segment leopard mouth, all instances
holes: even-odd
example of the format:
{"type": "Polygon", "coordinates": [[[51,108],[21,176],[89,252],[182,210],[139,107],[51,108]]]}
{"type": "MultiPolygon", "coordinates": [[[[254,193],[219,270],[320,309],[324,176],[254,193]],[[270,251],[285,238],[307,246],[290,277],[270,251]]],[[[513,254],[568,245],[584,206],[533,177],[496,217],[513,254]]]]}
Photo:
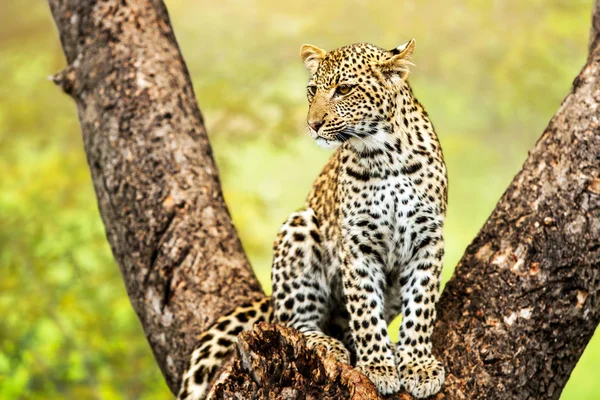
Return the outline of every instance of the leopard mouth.
{"type": "Polygon", "coordinates": [[[312,135],[314,139],[320,139],[328,141],[335,142],[343,143],[351,139],[354,135],[351,134],[347,128],[346,128],[333,132],[327,132],[324,134],[319,132],[315,132],[311,130],[312,135]]]}
{"type": "Polygon", "coordinates": [[[318,134],[314,136],[316,142],[320,147],[327,148],[336,148],[340,146],[349,140],[352,136],[342,133],[336,133],[326,137],[318,134]]]}
{"type": "Polygon", "coordinates": [[[318,146],[329,149],[332,148],[336,148],[340,146],[350,139],[348,137],[337,134],[331,137],[327,137],[319,135],[316,135],[314,138],[318,146]]]}
{"type": "Polygon", "coordinates": [[[313,130],[315,129],[310,129],[311,137],[316,140],[319,145],[326,148],[337,147],[355,138],[358,139],[362,139],[365,135],[361,133],[357,132],[356,127],[351,125],[344,125],[344,126],[335,130],[326,131],[324,132],[322,128],[318,131],[313,130]]]}

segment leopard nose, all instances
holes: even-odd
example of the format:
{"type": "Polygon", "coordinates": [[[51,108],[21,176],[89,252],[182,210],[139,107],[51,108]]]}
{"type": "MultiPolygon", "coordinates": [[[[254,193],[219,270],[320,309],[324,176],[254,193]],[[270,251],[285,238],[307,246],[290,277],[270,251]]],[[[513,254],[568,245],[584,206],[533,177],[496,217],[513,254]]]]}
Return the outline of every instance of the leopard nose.
{"type": "Polygon", "coordinates": [[[319,132],[318,131],[323,124],[323,121],[309,121],[308,124],[315,132],[319,132]]]}

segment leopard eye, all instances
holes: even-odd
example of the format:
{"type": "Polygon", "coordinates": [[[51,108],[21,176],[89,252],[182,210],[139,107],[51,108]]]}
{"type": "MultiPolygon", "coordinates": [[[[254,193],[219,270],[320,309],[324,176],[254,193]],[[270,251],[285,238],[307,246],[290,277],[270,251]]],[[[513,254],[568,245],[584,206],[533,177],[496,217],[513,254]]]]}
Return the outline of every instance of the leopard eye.
{"type": "Polygon", "coordinates": [[[307,87],[307,94],[312,97],[314,97],[316,93],[316,89],[317,89],[315,85],[311,85],[307,87]]]}
{"type": "Polygon", "coordinates": [[[342,96],[348,94],[352,90],[353,86],[349,85],[339,85],[337,88],[335,93],[342,96]]]}

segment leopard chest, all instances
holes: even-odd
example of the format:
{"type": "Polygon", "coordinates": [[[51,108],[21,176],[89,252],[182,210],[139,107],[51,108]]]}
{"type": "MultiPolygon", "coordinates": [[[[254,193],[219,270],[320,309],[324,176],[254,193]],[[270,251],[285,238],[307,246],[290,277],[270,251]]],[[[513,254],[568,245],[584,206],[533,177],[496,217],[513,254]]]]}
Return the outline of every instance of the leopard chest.
{"type": "Polygon", "coordinates": [[[422,179],[401,173],[399,169],[389,169],[382,174],[358,179],[350,174],[340,180],[340,235],[341,247],[349,249],[367,246],[380,256],[381,262],[387,272],[392,272],[410,260],[413,252],[413,244],[421,234],[419,224],[424,218],[433,218],[436,207],[431,200],[426,186],[422,179]]]}

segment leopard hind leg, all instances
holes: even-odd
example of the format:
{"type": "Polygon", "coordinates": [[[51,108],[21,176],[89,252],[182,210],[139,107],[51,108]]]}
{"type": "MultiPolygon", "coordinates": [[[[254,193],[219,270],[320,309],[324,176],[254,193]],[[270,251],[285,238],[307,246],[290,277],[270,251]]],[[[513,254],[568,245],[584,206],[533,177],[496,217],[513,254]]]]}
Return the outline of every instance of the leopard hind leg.
{"type": "Polygon", "coordinates": [[[304,334],[308,347],[324,346],[339,361],[349,364],[350,354],[341,341],[326,334],[325,329],[329,319],[331,308],[331,301],[330,290],[323,265],[322,239],[319,230],[319,223],[312,209],[292,213],[280,230],[274,246],[274,256],[272,272],[273,302],[275,321],[286,326],[294,328],[304,334]]]}

